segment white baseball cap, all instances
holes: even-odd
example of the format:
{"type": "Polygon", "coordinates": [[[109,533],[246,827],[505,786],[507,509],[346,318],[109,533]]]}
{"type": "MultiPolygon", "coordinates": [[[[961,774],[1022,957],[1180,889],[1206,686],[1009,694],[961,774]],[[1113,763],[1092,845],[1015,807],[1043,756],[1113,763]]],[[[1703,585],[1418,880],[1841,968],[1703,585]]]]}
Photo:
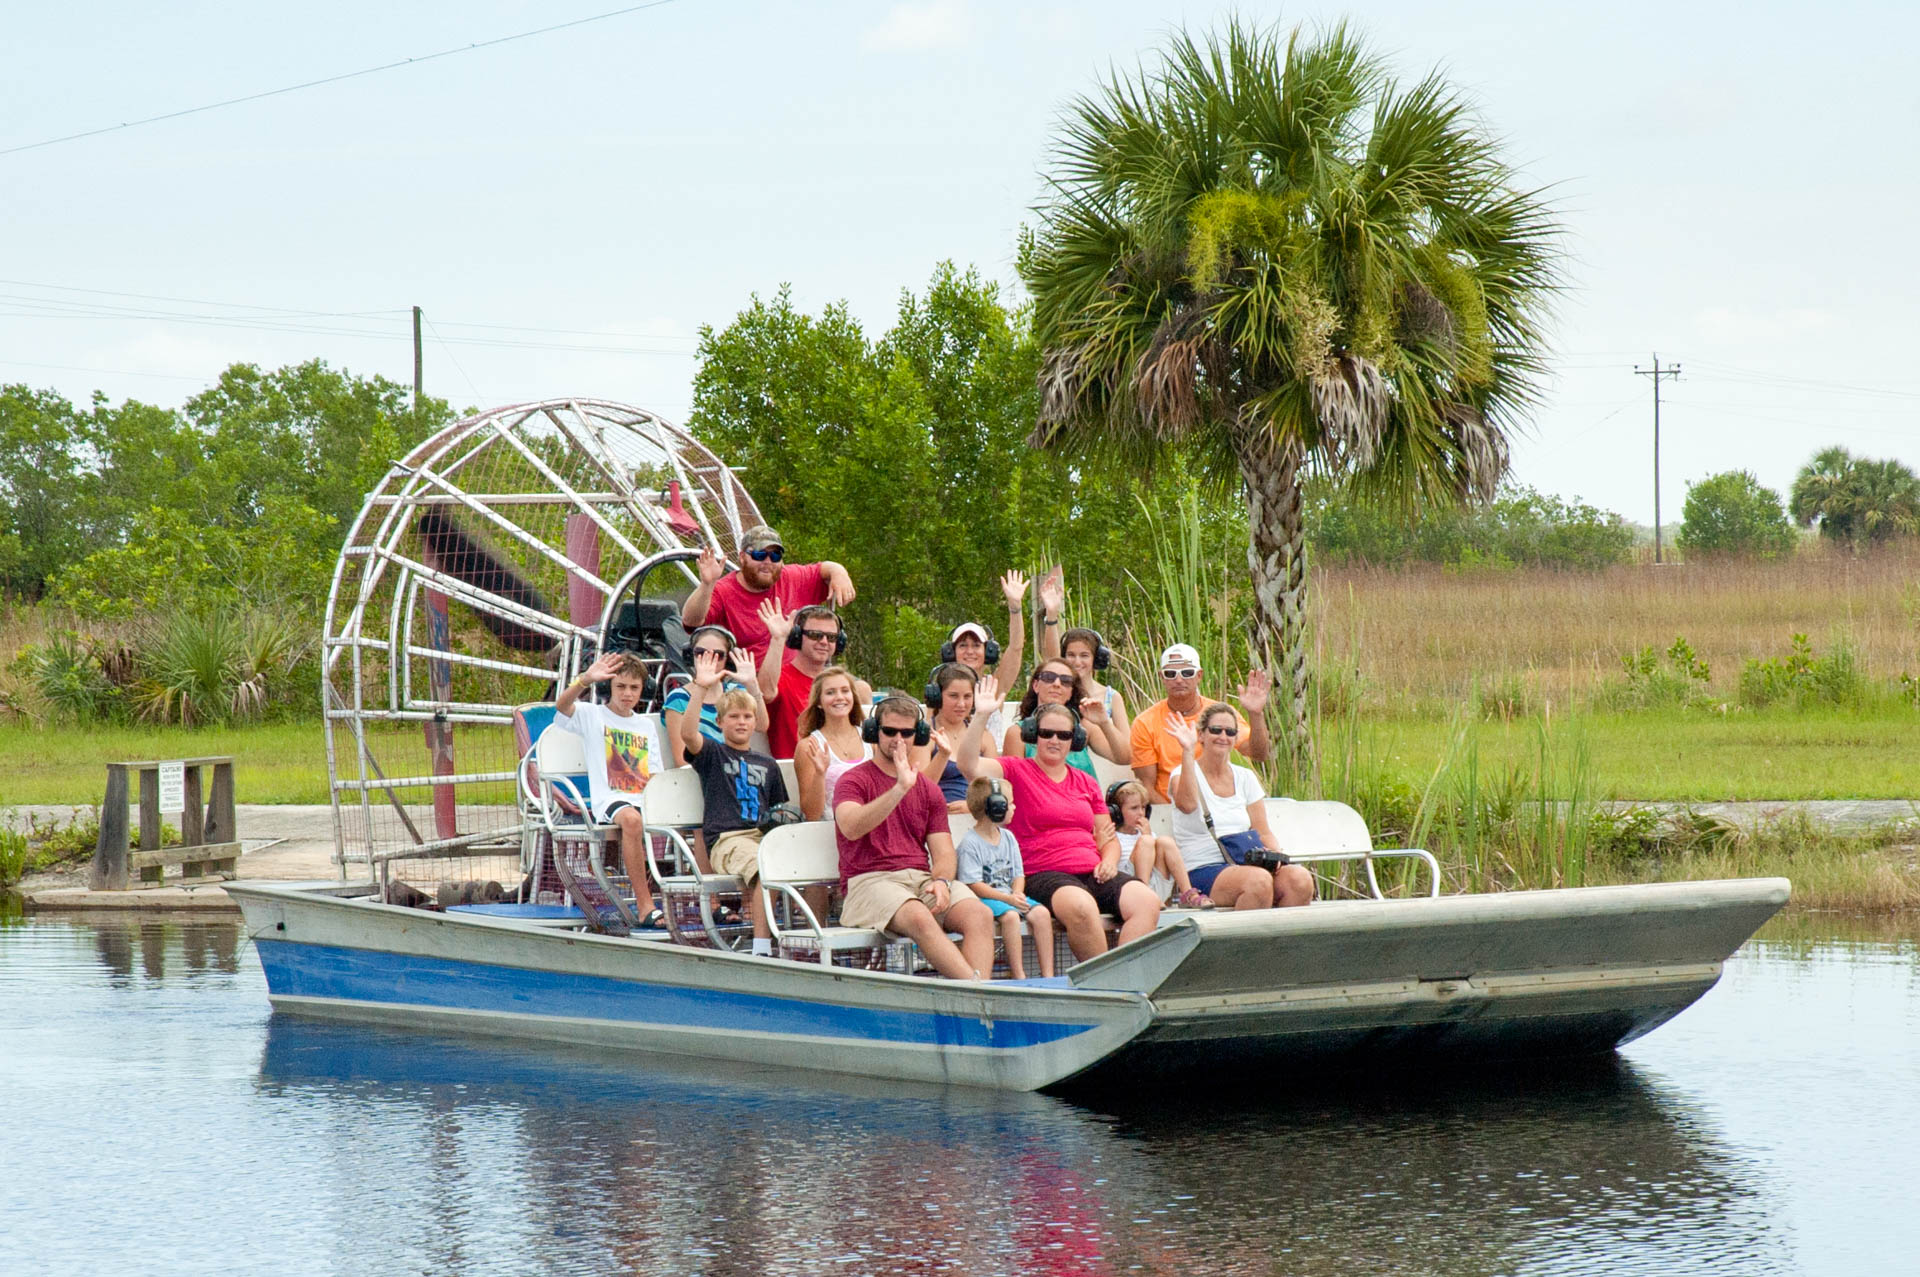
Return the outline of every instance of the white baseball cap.
{"type": "Polygon", "coordinates": [[[1160,665],[1179,664],[1191,664],[1197,668],[1201,665],[1199,653],[1193,646],[1183,643],[1176,643],[1169,646],[1161,653],[1159,660],[1160,665]]]}
{"type": "Polygon", "coordinates": [[[992,642],[992,636],[983,625],[976,622],[969,621],[962,623],[954,628],[949,637],[949,642],[954,642],[964,634],[971,633],[978,637],[982,643],[992,642]]]}

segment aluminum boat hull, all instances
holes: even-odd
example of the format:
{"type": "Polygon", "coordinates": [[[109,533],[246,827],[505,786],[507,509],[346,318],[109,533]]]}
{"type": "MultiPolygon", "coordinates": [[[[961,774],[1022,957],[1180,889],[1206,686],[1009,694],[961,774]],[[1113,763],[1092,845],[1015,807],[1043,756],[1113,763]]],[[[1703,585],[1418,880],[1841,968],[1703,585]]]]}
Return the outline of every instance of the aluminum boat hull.
{"type": "Polygon", "coordinates": [[[966,985],[923,977],[846,970],[568,930],[545,923],[393,907],[322,884],[232,883],[278,1011],[929,1082],[1021,1090],[1342,1059],[1366,1067],[1445,1058],[1518,1059],[1606,1052],[1659,1026],[1703,995],[1717,980],[1724,960],[1788,899],[1786,879],[1761,879],[1312,905],[1309,909],[1174,914],[1157,933],[1078,966],[1054,983],[966,985]]]}

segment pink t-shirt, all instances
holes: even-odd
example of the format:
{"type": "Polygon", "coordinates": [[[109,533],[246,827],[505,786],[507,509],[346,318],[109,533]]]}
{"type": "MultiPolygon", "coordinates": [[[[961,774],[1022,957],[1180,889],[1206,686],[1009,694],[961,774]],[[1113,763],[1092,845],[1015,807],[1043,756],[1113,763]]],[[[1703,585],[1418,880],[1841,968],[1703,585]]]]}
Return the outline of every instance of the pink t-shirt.
{"type": "Polygon", "coordinates": [[[771,597],[787,613],[802,607],[827,603],[828,591],[824,575],[818,564],[785,564],[770,591],[753,592],[743,585],[738,571],[729,572],[714,585],[704,623],[723,625],[759,660],[766,658],[771,635],[758,616],[760,605],[771,597]]]}
{"type": "Polygon", "coordinates": [[[1003,756],[999,761],[1013,798],[1013,811],[1007,827],[1019,842],[1027,874],[1050,871],[1080,874],[1091,872],[1099,862],[1099,851],[1094,841],[1094,817],[1105,813],[1105,802],[1097,780],[1070,766],[1063,781],[1053,782],[1035,760],[1003,756]]]}
{"type": "MultiPolygon", "coordinates": [[[[878,827],[858,839],[850,839],[836,826],[842,885],[864,873],[929,868],[931,856],[926,842],[934,833],[951,834],[946,802],[938,787],[922,775],[916,775],[915,785],[878,827]]],[[[865,804],[887,792],[897,781],[869,760],[854,767],[838,780],[835,792],[835,807],[849,803],[865,804]]]]}

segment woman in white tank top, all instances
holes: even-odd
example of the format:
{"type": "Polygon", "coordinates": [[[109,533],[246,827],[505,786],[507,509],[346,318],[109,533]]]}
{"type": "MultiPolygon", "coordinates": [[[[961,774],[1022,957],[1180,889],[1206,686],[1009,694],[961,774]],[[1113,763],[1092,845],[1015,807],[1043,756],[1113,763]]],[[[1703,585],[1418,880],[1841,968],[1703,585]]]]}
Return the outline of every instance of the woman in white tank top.
{"type": "Polygon", "coordinates": [[[840,776],[869,757],[870,748],[860,738],[859,725],[864,716],[855,692],[853,676],[842,666],[829,666],[816,677],[806,705],[799,717],[798,732],[802,739],[794,760],[802,815],[809,820],[825,819],[830,814],[834,788],[840,776]]]}

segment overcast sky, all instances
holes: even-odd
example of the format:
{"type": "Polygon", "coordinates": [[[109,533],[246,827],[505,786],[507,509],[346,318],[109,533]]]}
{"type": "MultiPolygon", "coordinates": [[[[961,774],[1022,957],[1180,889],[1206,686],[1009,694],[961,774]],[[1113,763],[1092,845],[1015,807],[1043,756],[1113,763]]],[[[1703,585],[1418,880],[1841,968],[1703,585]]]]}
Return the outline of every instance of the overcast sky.
{"type": "MultiPolygon", "coordinates": [[[[1212,25],[1229,6],[962,0],[832,5],[673,0],[653,8],[296,92],[0,156],[0,380],[174,405],[238,360],[274,366],[317,356],[354,371],[411,379],[410,306],[427,312],[427,388],[462,407],[573,393],[622,400],[685,419],[696,332],[786,283],[809,310],[841,298],[875,332],[946,257],[1017,288],[1011,261],[1060,110],[1116,64],[1132,66],[1178,25],[1212,25]]],[[[1677,358],[1685,376],[1663,390],[1663,514],[1676,523],[1686,481],[1741,465],[1782,490],[1811,452],[1832,442],[1920,467],[1915,142],[1920,126],[1916,6],[1399,4],[1237,8],[1245,16],[1311,24],[1346,15],[1410,78],[1439,65],[1472,97],[1531,182],[1553,186],[1569,232],[1571,290],[1560,307],[1551,397],[1514,456],[1518,480],[1651,521],[1651,388],[1632,366],[1677,358]]],[[[621,7],[618,1],[271,4],[105,2],[7,7],[8,74],[0,84],[0,150],[474,44],[621,7]]]]}

